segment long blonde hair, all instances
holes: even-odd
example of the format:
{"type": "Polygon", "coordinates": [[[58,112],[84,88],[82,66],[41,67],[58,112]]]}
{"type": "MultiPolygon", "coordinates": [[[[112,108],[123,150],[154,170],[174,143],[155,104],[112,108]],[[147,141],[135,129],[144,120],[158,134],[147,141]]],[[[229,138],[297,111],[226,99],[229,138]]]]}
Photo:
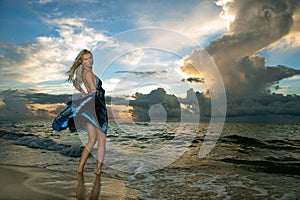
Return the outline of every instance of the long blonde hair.
{"type": "Polygon", "coordinates": [[[92,55],[92,54],[89,50],[85,49],[83,49],[77,56],[71,67],[67,72],[68,77],[67,81],[72,82],[74,86],[81,85],[82,81],[82,69],[80,67],[82,64],[82,57],[84,54],[88,54],[88,53],[92,55]],[[74,76],[75,72],[76,74],[75,79],[74,76]]]}

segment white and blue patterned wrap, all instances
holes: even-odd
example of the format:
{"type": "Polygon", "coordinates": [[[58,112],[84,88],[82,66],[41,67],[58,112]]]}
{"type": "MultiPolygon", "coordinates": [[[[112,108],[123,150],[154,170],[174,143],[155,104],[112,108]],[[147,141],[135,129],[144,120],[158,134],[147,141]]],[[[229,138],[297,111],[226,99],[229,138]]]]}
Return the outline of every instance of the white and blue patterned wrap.
{"type": "Polygon", "coordinates": [[[96,88],[97,92],[92,92],[87,94],[87,95],[75,100],[73,100],[67,103],[67,107],[55,118],[52,124],[52,128],[57,131],[60,131],[68,128],[72,131],[81,130],[86,130],[86,123],[89,122],[93,124],[97,128],[106,135],[107,134],[108,124],[107,110],[105,100],[105,91],[102,87],[102,81],[96,75],[96,88]]]}

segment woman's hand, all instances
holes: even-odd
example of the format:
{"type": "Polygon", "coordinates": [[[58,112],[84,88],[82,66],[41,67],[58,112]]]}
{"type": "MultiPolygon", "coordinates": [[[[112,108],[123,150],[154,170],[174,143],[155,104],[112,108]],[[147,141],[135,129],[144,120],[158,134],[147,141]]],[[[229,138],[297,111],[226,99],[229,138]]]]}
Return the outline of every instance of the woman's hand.
{"type": "Polygon", "coordinates": [[[86,94],[82,89],[81,94],[83,96],[87,95],[86,94]]]}

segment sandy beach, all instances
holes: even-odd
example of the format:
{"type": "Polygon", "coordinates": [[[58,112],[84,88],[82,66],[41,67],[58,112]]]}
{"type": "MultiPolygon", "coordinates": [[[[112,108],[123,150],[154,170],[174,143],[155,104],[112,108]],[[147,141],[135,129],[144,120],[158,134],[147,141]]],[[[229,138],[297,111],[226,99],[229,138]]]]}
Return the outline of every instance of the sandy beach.
{"type": "Polygon", "coordinates": [[[100,177],[91,172],[86,172],[82,174],[73,173],[69,174],[61,172],[43,169],[26,167],[4,166],[0,166],[0,182],[1,186],[0,191],[0,200],[7,200],[11,199],[18,200],[35,200],[33,199],[41,200],[64,199],[137,199],[139,191],[128,188],[125,184],[124,181],[106,177],[103,175],[100,177]]]}

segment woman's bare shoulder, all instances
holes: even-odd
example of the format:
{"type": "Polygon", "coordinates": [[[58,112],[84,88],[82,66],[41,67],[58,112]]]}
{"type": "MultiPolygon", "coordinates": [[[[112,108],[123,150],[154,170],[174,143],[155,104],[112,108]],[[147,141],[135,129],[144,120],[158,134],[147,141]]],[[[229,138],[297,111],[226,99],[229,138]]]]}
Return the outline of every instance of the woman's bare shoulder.
{"type": "Polygon", "coordinates": [[[84,70],[83,72],[83,76],[92,77],[94,76],[94,73],[93,72],[88,70],[84,70]]]}

